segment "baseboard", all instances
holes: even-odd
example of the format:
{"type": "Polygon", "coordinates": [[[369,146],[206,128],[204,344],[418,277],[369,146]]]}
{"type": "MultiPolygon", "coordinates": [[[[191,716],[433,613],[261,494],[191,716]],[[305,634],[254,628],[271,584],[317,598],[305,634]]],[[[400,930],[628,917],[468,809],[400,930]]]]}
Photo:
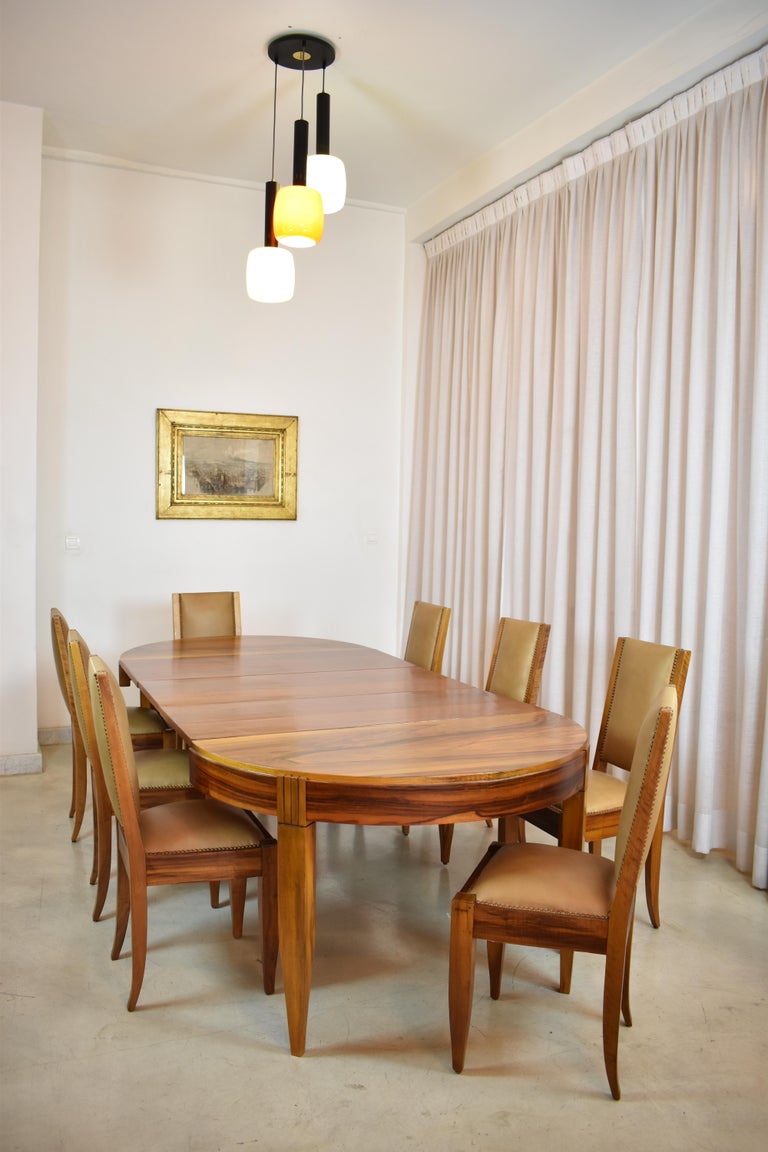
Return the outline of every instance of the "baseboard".
{"type": "Polygon", "coordinates": [[[72,742],[71,726],[67,726],[38,729],[38,742],[41,747],[50,745],[61,744],[68,744],[72,742]]]}
{"type": "Polygon", "coordinates": [[[24,774],[37,774],[43,772],[42,754],[38,752],[18,755],[0,755],[0,776],[6,776],[24,774]]]}

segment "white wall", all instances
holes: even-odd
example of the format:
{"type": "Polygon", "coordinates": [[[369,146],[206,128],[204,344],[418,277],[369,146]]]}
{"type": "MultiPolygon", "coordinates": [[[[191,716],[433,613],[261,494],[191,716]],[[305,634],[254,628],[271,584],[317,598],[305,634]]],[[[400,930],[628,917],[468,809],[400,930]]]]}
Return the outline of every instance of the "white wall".
{"type": "Polygon", "coordinates": [[[246,188],[49,158],[43,165],[41,272],[38,556],[39,724],[44,729],[66,722],[50,653],[46,619],[55,604],[92,647],[113,665],[123,648],[171,636],[170,594],[175,590],[240,589],[245,632],[314,634],[344,639],[395,651],[398,645],[398,535],[404,259],[404,216],[352,206],[326,221],[326,235],[316,250],[297,253],[296,297],[287,305],[255,305],[244,293],[246,251],[262,241],[263,196],[246,188]],[[294,522],[155,520],[155,414],[158,407],[299,416],[298,520],[294,522]],[[65,550],[66,535],[80,537],[80,551],[65,550]]]}
{"type": "Polygon", "coordinates": [[[41,759],[37,745],[35,557],[37,363],[38,255],[41,169],[42,111],[3,102],[0,106],[0,526],[2,565],[0,569],[0,773],[41,771],[41,759]]]}

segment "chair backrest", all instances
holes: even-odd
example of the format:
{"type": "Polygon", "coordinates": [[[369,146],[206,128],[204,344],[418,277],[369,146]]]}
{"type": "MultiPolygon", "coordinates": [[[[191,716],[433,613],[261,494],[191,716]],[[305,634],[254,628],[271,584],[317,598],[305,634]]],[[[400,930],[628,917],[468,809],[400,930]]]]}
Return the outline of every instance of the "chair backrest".
{"type": "Polygon", "coordinates": [[[122,826],[131,852],[133,844],[141,841],[139,829],[138,814],[140,807],[139,786],[125,702],[116,678],[100,657],[91,655],[88,667],[88,682],[96,743],[105,784],[115,816],[122,826]]]}
{"type": "Polygon", "coordinates": [[[88,761],[95,770],[99,769],[98,749],[88,686],[88,665],[90,658],[90,651],[87,644],[76,630],[70,630],[67,636],[67,653],[69,677],[72,688],[76,717],[88,761]]]}
{"type": "Polygon", "coordinates": [[[67,654],[67,637],[69,629],[66,619],[58,609],[52,608],[50,613],[52,644],[54,660],[59,684],[62,695],[73,723],[75,722],[75,708],[72,685],[70,679],[67,654]]]}
{"type": "Polygon", "coordinates": [[[660,691],[640,726],[631,765],[630,775],[617,833],[614,858],[614,873],[618,886],[624,887],[627,898],[634,890],[645,863],[665,795],[675,741],[679,708],[676,686],[669,684],[660,691]]]}
{"type": "Polygon", "coordinates": [[[425,669],[439,673],[441,669],[450,615],[450,608],[417,600],[414,604],[409,632],[406,644],[404,659],[425,669]]]}
{"type": "Polygon", "coordinates": [[[499,622],[485,690],[527,703],[536,704],[538,698],[550,631],[550,625],[502,617],[499,622]]]}
{"type": "Polygon", "coordinates": [[[677,691],[678,709],[681,704],[690,660],[690,651],[620,636],[617,642],[592,768],[604,771],[609,763],[628,771],[631,769],[639,729],[660,690],[667,685],[673,685],[677,691]]]}
{"type": "Polygon", "coordinates": [[[174,639],[216,636],[241,636],[240,597],[239,592],[205,592],[201,593],[172,593],[173,625],[174,639]]]}

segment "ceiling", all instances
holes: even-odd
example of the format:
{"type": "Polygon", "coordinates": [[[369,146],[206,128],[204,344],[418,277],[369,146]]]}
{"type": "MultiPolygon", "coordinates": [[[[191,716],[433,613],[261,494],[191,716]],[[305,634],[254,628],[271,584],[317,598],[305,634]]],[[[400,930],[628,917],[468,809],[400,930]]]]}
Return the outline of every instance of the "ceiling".
{"type": "MultiPolygon", "coordinates": [[[[361,0],[0,0],[0,98],[44,108],[44,145],[48,148],[94,153],[136,163],[258,184],[269,178],[274,67],[267,55],[268,40],[292,29],[317,32],[334,42],[338,55],[325,80],[332,97],[331,150],[346,161],[350,199],[406,209],[485,154],[675,32],[689,41],[726,6],[726,0],[361,0]]],[[[276,178],[285,183],[290,178],[292,122],[299,114],[301,74],[281,68],[279,72],[276,178]]],[[[321,77],[319,71],[306,76],[305,115],[314,121],[314,99],[321,77]]],[[[768,0],[727,0],[748,10],[768,9],[768,0]]],[[[759,47],[754,18],[746,31],[759,47]]]]}

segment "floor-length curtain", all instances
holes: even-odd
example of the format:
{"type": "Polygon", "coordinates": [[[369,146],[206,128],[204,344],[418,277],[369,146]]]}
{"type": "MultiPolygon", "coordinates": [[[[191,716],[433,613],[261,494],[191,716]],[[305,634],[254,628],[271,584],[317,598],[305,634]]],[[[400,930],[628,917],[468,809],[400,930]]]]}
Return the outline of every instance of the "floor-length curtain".
{"type": "Polygon", "coordinates": [[[482,684],[499,614],[546,621],[553,625],[541,696],[546,706],[573,716],[596,731],[616,637],[625,634],[693,650],[667,810],[668,823],[699,852],[727,848],[757,886],[768,887],[768,225],[768,48],[715,75],[429,242],[415,429],[407,593],[452,607],[446,671],[482,684]]]}

